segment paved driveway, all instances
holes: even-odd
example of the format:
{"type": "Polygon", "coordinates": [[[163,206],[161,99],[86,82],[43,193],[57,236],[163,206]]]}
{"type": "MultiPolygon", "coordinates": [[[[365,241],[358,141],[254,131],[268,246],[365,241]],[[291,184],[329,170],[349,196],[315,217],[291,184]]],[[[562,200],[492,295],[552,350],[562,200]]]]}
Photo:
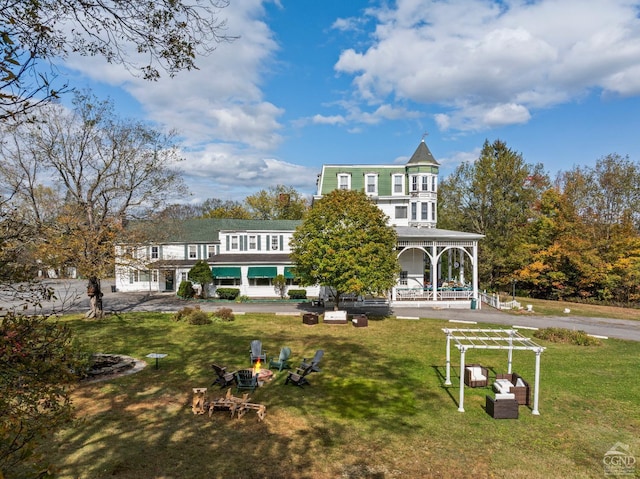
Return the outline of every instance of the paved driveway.
{"type": "MultiPolygon", "coordinates": [[[[409,307],[383,308],[347,308],[349,313],[367,313],[371,315],[392,315],[410,320],[420,318],[430,318],[457,321],[468,321],[506,326],[516,326],[541,328],[548,327],[558,327],[576,330],[582,330],[590,334],[629,340],[640,341],[640,321],[580,317],[568,315],[558,316],[542,316],[527,313],[515,314],[499,311],[485,305],[482,310],[418,308],[409,307]]],[[[112,282],[104,281],[102,285],[104,294],[103,301],[105,310],[116,312],[139,311],[173,312],[194,302],[182,300],[172,293],[124,293],[111,291],[112,282]]],[[[42,304],[44,310],[59,309],[64,305],[66,310],[74,312],[88,311],[89,299],[86,295],[86,281],[59,280],[49,282],[57,291],[57,301],[42,304]]],[[[236,312],[268,312],[288,314],[300,314],[311,311],[321,313],[323,309],[303,303],[259,302],[261,303],[233,303],[229,306],[236,312]]],[[[220,302],[197,301],[204,311],[213,311],[222,306],[220,302]]]]}

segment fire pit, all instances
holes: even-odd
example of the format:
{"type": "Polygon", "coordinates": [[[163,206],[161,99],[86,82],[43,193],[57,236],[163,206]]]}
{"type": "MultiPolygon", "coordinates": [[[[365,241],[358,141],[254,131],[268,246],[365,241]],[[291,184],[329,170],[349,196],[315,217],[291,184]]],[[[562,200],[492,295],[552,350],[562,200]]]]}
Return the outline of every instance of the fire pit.
{"type": "Polygon", "coordinates": [[[262,368],[260,360],[255,363],[253,370],[255,376],[257,376],[259,386],[262,386],[264,383],[272,380],[274,374],[272,370],[262,368]]]}

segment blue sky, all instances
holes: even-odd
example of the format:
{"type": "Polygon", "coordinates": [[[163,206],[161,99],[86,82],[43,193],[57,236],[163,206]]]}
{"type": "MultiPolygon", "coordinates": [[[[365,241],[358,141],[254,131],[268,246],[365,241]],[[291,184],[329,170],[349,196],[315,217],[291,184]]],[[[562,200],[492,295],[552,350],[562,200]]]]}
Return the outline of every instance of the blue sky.
{"type": "Polygon", "coordinates": [[[614,152],[640,162],[640,18],[640,2],[625,0],[541,0],[535,1],[427,0],[377,1],[356,0],[233,0],[218,15],[227,21],[227,34],[241,36],[197,61],[200,70],[151,83],[135,78],[118,65],[108,65],[100,58],[69,57],[63,66],[72,87],[89,86],[99,97],[111,97],[122,116],[147,120],[160,128],[175,129],[181,134],[185,160],[179,166],[193,195],[182,200],[195,202],[210,198],[243,200],[246,196],[273,185],[284,184],[311,196],[322,164],[384,164],[407,161],[427,131],[426,142],[441,166],[441,177],[447,177],[461,161],[476,160],[484,141],[503,140],[529,163],[542,163],[551,176],[579,165],[593,166],[599,158],[614,152]]]}

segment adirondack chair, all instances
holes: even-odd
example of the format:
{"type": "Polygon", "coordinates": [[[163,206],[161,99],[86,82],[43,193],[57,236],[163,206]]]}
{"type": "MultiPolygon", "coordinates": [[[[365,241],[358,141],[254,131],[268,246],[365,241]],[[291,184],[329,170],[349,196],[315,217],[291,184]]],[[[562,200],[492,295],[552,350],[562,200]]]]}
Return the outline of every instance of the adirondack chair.
{"type": "Polygon", "coordinates": [[[258,377],[254,373],[253,369],[243,369],[235,372],[236,380],[236,393],[240,390],[249,390],[254,391],[258,385],[258,377]]]}
{"type": "Polygon", "coordinates": [[[310,385],[309,380],[308,382],[307,377],[312,371],[313,367],[310,363],[305,369],[297,369],[296,372],[290,371],[285,381],[285,385],[291,383],[300,387],[304,385],[310,385]]]}
{"type": "Polygon", "coordinates": [[[305,370],[309,366],[311,366],[311,372],[320,372],[321,370],[318,365],[324,354],[324,350],[320,349],[321,350],[317,350],[313,358],[311,359],[304,358],[301,364],[298,369],[305,370]]]}
{"type": "Polygon", "coordinates": [[[235,372],[227,372],[225,367],[220,366],[216,364],[212,364],[212,367],[216,374],[216,379],[212,382],[212,386],[215,384],[220,384],[221,389],[226,387],[234,383],[236,379],[235,372]]]}
{"type": "Polygon", "coordinates": [[[280,349],[280,354],[277,360],[271,358],[269,362],[269,369],[277,368],[279,372],[285,369],[290,369],[291,367],[288,361],[290,357],[291,353],[291,349],[288,347],[284,347],[280,349]]]}
{"type": "Polygon", "coordinates": [[[262,352],[262,344],[260,340],[252,340],[250,347],[250,360],[252,364],[260,360],[263,364],[266,363],[266,352],[262,352]]]}

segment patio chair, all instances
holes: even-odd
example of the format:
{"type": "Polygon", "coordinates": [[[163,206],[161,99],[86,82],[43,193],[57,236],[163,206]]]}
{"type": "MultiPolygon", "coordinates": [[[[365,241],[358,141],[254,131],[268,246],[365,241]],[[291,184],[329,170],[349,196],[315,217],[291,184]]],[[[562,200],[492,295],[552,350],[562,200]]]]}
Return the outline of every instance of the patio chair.
{"type": "Polygon", "coordinates": [[[253,369],[243,369],[235,372],[236,380],[236,393],[240,390],[249,390],[254,391],[258,385],[258,377],[254,373],[253,369]]]}
{"type": "Polygon", "coordinates": [[[266,352],[262,352],[262,342],[259,340],[252,340],[250,347],[250,357],[251,365],[259,360],[263,363],[267,362],[266,361],[266,352]]]}
{"type": "Polygon", "coordinates": [[[284,384],[292,383],[297,386],[301,387],[306,384],[308,385],[310,384],[306,377],[306,376],[312,372],[313,367],[310,363],[307,368],[303,369],[297,369],[295,373],[294,371],[289,372],[284,384]]]}
{"type": "Polygon", "coordinates": [[[318,365],[324,354],[324,350],[320,349],[321,350],[317,350],[314,356],[311,360],[304,358],[301,364],[298,369],[304,370],[311,366],[311,372],[320,372],[321,370],[318,365]]]}
{"type": "Polygon", "coordinates": [[[291,354],[291,349],[288,347],[284,347],[280,349],[280,354],[277,360],[271,358],[269,362],[269,369],[277,368],[279,372],[285,369],[290,369],[291,367],[289,363],[289,359],[291,354]]]}
{"type": "Polygon", "coordinates": [[[212,382],[212,386],[215,384],[220,384],[221,389],[229,386],[234,383],[236,379],[235,372],[227,372],[225,367],[220,366],[216,364],[212,364],[212,367],[216,374],[216,379],[212,382]]]}

